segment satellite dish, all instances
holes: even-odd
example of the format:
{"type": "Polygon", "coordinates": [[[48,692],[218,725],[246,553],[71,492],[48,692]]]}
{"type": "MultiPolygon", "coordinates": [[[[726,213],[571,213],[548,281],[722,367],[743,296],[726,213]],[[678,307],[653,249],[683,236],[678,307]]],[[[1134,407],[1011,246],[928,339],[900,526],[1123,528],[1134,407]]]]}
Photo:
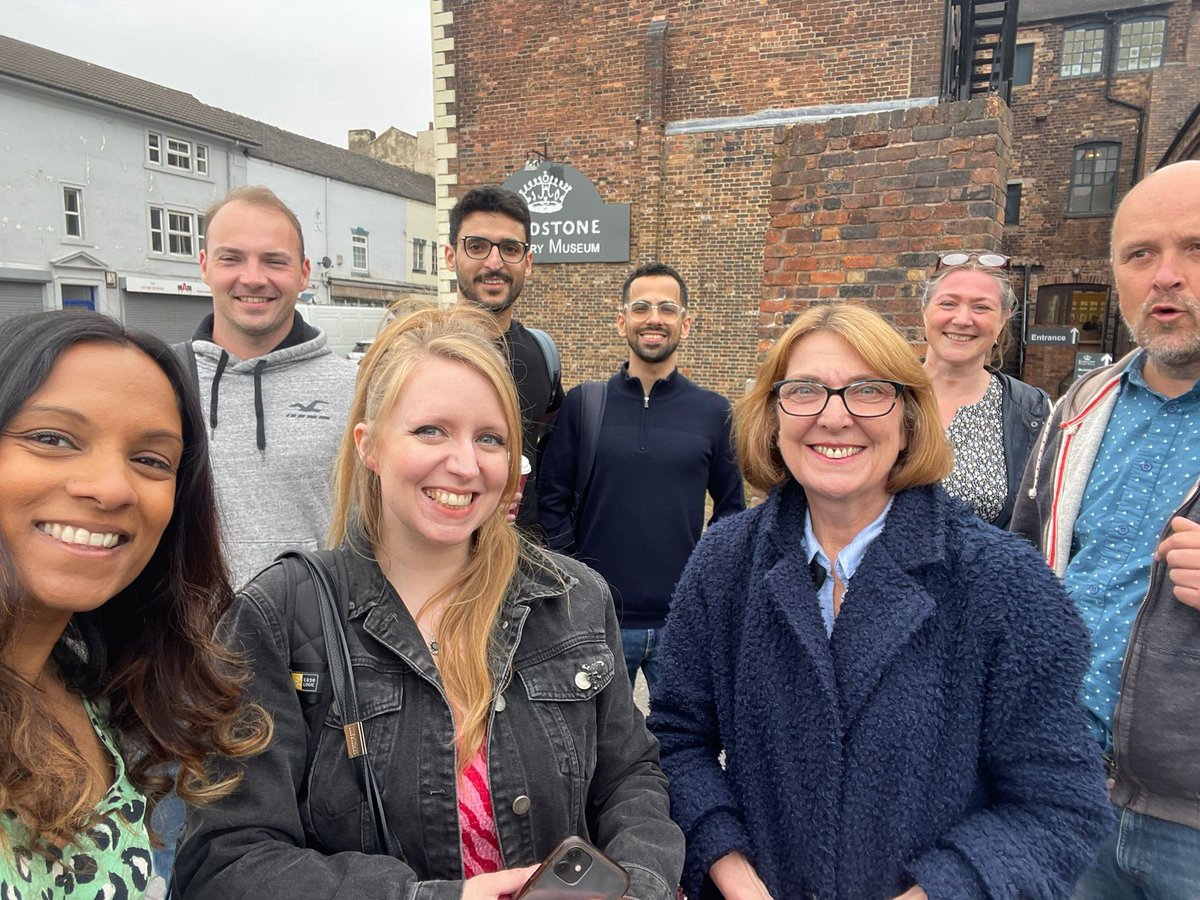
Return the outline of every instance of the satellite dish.
{"type": "Polygon", "coordinates": [[[326,269],[330,268],[332,265],[332,260],[328,256],[324,256],[319,261],[321,266],[326,269]]]}

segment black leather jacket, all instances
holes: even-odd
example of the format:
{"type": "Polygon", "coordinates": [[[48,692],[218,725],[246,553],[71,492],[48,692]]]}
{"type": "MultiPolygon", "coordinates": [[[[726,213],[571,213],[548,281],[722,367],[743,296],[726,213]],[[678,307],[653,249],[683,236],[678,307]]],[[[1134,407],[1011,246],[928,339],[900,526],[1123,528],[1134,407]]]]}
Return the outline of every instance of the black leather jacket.
{"type": "MultiPolygon", "coordinates": [[[[250,660],[254,673],[248,690],[275,718],[275,738],[267,751],[245,763],[245,780],[230,797],[191,812],[176,864],[177,885],[187,898],[366,898],[459,898],[463,892],[452,719],[438,673],[413,622],[376,564],[342,549],[351,587],[348,636],[370,756],[392,828],[405,859],[364,854],[369,834],[363,794],[345,750],[336,704],[330,710],[309,771],[305,772],[306,730],[289,671],[289,624],[282,622],[284,574],[277,564],[247,585],[227,620],[231,643],[250,660]]],[[[490,787],[502,858],[506,867],[538,863],[568,834],[584,835],[627,869],[632,879],[628,897],[658,900],[674,898],[683,860],[683,836],[669,817],[665,778],[658,765],[658,746],[633,703],[610,592],[598,575],[575,561],[553,555],[559,575],[518,573],[502,608],[494,636],[499,692],[492,705],[487,748],[490,787]]]]}
{"type": "Polygon", "coordinates": [[[988,367],[988,371],[999,378],[1002,391],[1001,410],[1007,486],[1007,496],[1001,512],[991,523],[1001,528],[1008,528],[1026,464],[1043,426],[1051,411],[1051,402],[1045,391],[988,367]]]}

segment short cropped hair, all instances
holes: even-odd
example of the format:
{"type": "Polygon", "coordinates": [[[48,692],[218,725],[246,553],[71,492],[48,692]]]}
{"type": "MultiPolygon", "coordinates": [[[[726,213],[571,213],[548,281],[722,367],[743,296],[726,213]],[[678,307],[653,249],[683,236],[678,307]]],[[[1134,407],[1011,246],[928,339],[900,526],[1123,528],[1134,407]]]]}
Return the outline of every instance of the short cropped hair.
{"type": "Polygon", "coordinates": [[[686,308],[688,304],[688,292],[686,284],[682,277],[673,267],[664,263],[655,262],[641,265],[630,273],[626,278],[622,287],[622,304],[628,303],[630,291],[633,282],[640,278],[649,277],[665,276],[674,279],[679,287],[681,305],[686,308]]]}
{"type": "Polygon", "coordinates": [[[778,445],[779,411],[772,384],[784,378],[792,350],[805,336],[826,331],[841,337],[879,378],[902,383],[903,428],[907,443],[889,474],[885,488],[890,495],[909,488],[937,483],[950,473],[954,458],[943,428],[932,384],[908,341],[884,317],[861,305],[836,303],[810,306],[796,319],[769,351],[751,390],[736,404],[734,420],[738,455],[747,481],[762,492],[794,478],[785,464],[778,445]]]}
{"type": "Polygon", "coordinates": [[[503,214],[519,222],[524,230],[524,239],[528,241],[531,231],[531,214],[524,198],[519,194],[503,188],[486,186],[473,188],[462,195],[450,212],[449,229],[450,243],[456,245],[463,219],[474,212],[486,212],[503,214]]]}
{"type": "Polygon", "coordinates": [[[206,227],[210,225],[218,212],[228,204],[236,201],[252,206],[278,212],[286,218],[296,233],[299,247],[300,257],[298,262],[302,263],[305,258],[305,244],[301,225],[296,215],[275,193],[265,186],[243,186],[233,190],[223,198],[210,205],[203,214],[206,227]]]}

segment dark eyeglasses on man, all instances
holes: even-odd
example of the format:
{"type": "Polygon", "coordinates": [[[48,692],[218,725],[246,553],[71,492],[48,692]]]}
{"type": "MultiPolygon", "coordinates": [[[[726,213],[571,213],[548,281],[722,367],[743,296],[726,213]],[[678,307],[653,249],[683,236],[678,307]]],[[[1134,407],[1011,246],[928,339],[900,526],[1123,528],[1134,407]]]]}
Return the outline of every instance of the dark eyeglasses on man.
{"type": "Polygon", "coordinates": [[[498,248],[501,259],[504,263],[515,264],[521,262],[529,250],[530,245],[525,242],[508,239],[497,242],[478,236],[465,236],[460,239],[465,253],[470,259],[485,260],[490,256],[492,248],[498,248]]]}

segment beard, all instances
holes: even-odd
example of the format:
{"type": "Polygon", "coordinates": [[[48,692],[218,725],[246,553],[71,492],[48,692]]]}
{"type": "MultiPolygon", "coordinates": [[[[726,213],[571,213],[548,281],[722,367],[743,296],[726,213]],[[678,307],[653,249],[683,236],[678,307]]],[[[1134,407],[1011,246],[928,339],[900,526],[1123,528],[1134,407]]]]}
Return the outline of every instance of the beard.
{"type": "Polygon", "coordinates": [[[628,332],[627,340],[632,351],[637,358],[647,363],[657,363],[669,358],[675,353],[680,342],[680,336],[671,334],[670,330],[644,328],[628,332]],[[646,347],[641,344],[640,335],[646,332],[652,332],[664,335],[664,340],[660,345],[653,347],[646,347]]]}
{"type": "Polygon", "coordinates": [[[1136,322],[1126,318],[1126,322],[1137,344],[1156,365],[1172,377],[1185,378],[1194,376],[1200,368],[1200,302],[1196,298],[1179,295],[1158,296],[1152,295],[1138,309],[1136,322]],[[1169,305],[1184,312],[1183,316],[1171,322],[1161,322],[1153,318],[1150,310],[1160,305],[1169,305]]]}
{"type": "Polygon", "coordinates": [[[478,309],[495,314],[499,314],[511,307],[517,300],[520,295],[522,287],[506,272],[499,273],[480,273],[476,278],[482,278],[485,274],[489,277],[499,277],[506,281],[510,290],[506,300],[497,302],[486,298],[477,287],[474,279],[468,282],[459,282],[459,289],[467,302],[478,309]]]}

